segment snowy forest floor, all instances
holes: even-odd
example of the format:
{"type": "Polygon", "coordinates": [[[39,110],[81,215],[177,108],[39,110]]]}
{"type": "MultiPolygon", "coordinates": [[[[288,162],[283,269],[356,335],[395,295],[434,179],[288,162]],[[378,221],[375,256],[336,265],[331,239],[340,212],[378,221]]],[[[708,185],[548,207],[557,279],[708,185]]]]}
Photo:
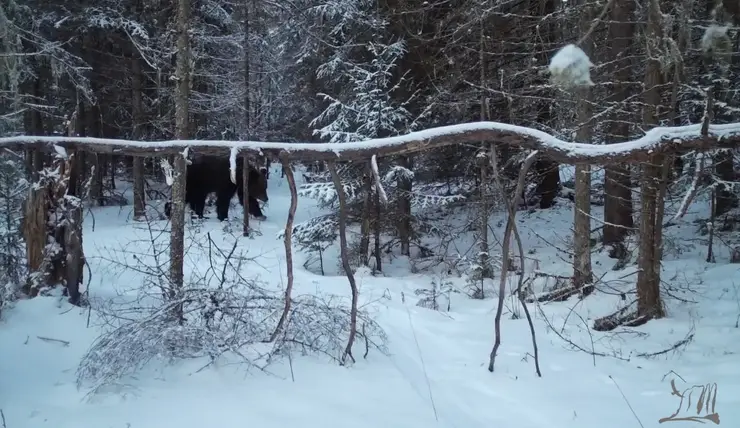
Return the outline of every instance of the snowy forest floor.
{"type": "MultiPolygon", "coordinates": [[[[209,366],[207,358],[163,364],[153,360],[118,389],[91,395],[86,384],[78,388],[76,373],[80,361],[103,328],[97,312],[70,306],[57,295],[20,301],[4,313],[0,328],[0,404],[7,428],[112,428],[297,427],[407,428],[441,426],[453,428],[658,427],[659,419],[675,413],[681,400],[671,393],[671,379],[680,392],[694,385],[717,383],[716,411],[727,426],[740,425],[740,276],[737,265],[728,264],[729,250],[718,244],[716,264],[706,263],[706,236],[698,236],[693,219],[706,217],[705,206],[697,203],[679,226],[667,227],[663,278],[672,297],[666,297],[668,317],[637,328],[600,333],[590,330],[594,319],[609,314],[634,297],[635,265],[613,272],[614,261],[602,251],[593,252],[595,275],[601,279],[596,293],[581,302],[575,297],[565,302],[530,305],[536,330],[542,377],[535,376],[529,327],[525,318],[513,319],[510,297],[502,321],[502,342],[494,374],[486,370],[494,337],[495,293],[488,289],[484,300],[473,300],[464,293],[451,293],[449,310],[434,311],[417,306],[416,289],[429,288],[433,281],[447,282],[457,289],[465,288],[465,279],[436,273],[412,273],[407,260],[396,258],[384,267],[384,276],[357,273],[361,304],[366,304],[388,337],[389,356],[371,349],[366,359],[359,344],[355,364],[345,368],[319,356],[293,355],[259,371],[223,360],[209,366]],[[669,349],[692,334],[688,344],[655,356],[639,356],[669,349]]],[[[84,248],[92,272],[90,295],[93,302],[125,296],[141,288],[143,274],[117,267],[110,261],[122,247],[148,241],[149,229],[131,220],[131,206],[95,208],[86,216],[84,248]]],[[[282,240],[275,237],[284,228],[290,197],[287,184],[276,169],[270,176],[268,220],[253,223],[262,236],[238,239],[238,248],[257,258],[242,267],[242,273],[282,290],[285,283],[285,259],[282,240]]],[[[572,270],[566,250],[573,219],[572,204],[562,200],[555,209],[518,213],[518,225],[530,263],[525,269],[567,276],[572,270]]],[[[295,250],[295,294],[318,293],[349,297],[348,281],[338,270],[336,247],[326,253],[326,277],[308,271],[302,266],[307,256],[295,250]]],[[[186,236],[209,233],[223,247],[234,241],[212,215],[197,231],[188,220],[186,236]]],[[[296,224],[321,213],[312,199],[300,198],[296,224]]],[[[196,271],[209,257],[194,247],[186,255],[186,276],[196,271]]],[[[694,391],[690,406],[686,399],[679,416],[695,416],[699,390],[694,391]]],[[[503,214],[496,214],[489,224],[499,240],[505,224],[503,214]]],[[[463,248],[471,236],[460,236],[458,248],[463,248]]],[[[594,206],[594,218],[602,218],[601,210],[594,206]]],[[[241,214],[241,209],[231,209],[232,218],[241,214]]],[[[516,287],[516,277],[512,273],[509,285],[516,287]]],[[[534,282],[541,291],[545,284],[534,282]]]]}

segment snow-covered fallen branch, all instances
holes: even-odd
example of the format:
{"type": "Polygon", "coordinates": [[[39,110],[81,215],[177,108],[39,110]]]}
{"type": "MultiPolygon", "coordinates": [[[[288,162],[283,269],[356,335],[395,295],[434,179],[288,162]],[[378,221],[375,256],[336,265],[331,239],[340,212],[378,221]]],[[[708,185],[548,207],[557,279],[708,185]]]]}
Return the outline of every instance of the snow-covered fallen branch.
{"type": "Polygon", "coordinates": [[[740,123],[712,125],[706,138],[701,136],[701,124],[673,127],[655,127],[639,139],[607,145],[596,145],[563,141],[545,132],[531,128],[503,123],[486,121],[432,128],[399,136],[338,144],[326,143],[299,143],[209,140],[133,141],[127,140],[78,137],[36,136],[20,136],[0,138],[0,148],[11,148],[25,146],[57,145],[69,149],[78,148],[99,153],[107,153],[148,156],[175,154],[188,147],[206,154],[229,156],[233,148],[242,151],[252,151],[277,157],[281,154],[287,158],[307,161],[314,160],[356,160],[393,155],[406,154],[462,143],[501,142],[539,151],[554,160],[566,163],[589,163],[607,164],[621,162],[637,162],[645,160],[653,153],[685,149],[733,148],[740,145],[740,123]]]}

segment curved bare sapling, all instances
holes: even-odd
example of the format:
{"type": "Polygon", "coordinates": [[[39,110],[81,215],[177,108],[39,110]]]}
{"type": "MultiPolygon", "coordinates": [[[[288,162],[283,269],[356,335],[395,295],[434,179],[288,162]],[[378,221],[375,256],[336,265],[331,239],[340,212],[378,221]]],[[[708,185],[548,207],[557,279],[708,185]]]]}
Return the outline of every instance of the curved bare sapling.
{"type": "MultiPolygon", "coordinates": [[[[297,209],[298,197],[297,188],[293,171],[291,167],[288,157],[282,157],[281,160],[285,176],[288,182],[291,196],[290,208],[286,222],[283,241],[285,249],[287,277],[287,284],[285,292],[283,313],[276,327],[270,338],[270,342],[274,341],[284,326],[290,313],[292,298],[292,292],[294,280],[292,248],[293,223],[297,209]]],[[[247,212],[245,207],[245,213],[247,212]]]]}
{"type": "MultiPolygon", "coordinates": [[[[513,231],[516,211],[510,210],[503,240],[502,259],[503,259],[500,278],[498,301],[497,310],[494,323],[495,333],[495,341],[490,355],[488,371],[493,373],[494,369],[496,355],[501,342],[501,330],[500,323],[503,310],[507,276],[510,261],[509,256],[509,250],[512,232],[513,231]]],[[[514,193],[515,197],[521,194],[524,188],[526,175],[536,158],[538,151],[533,151],[525,160],[520,171],[516,188],[514,193]]]]}
{"type": "MultiPolygon", "coordinates": [[[[538,377],[542,377],[539,363],[539,358],[538,347],[536,339],[536,334],[531,316],[527,306],[524,294],[524,285],[525,263],[524,251],[522,241],[515,222],[511,220],[512,229],[519,253],[521,270],[516,291],[517,298],[522,306],[526,316],[530,331],[533,347],[534,364],[538,377]]],[[[505,189],[502,182],[498,167],[496,145],[491,145],[490,160],[496,184],[504,196],[503,200],[510,219],[514,219],[516,211],[514,203],[505,197],[505,189]]],[[[525,160],[525,166],[529,161],[528,170],[536,157],[536,152],[525,160]]],[[[507,257],[503,262],[506,269],[502,269],[502,275],[508,271],[509,261],[507,257]]],[[[513,197],[517,198],[520,193],[515,193],[513,197]]],[[[500,294],[499,301],[503,301],[500,294]]]]}
{"type": "Polygon", "coordinates": [[[354,362],[355,360],[352,354],[352,347],[355,339],[357,328],[358,289],[349,260],[346,232],[347,215],[346,210],[347,201],[340,177],[336,169],[336,165],[332,160],[327,163],[337,194],[339,206],[339,227],[340,251],[343,268],[350,284],[352,294],[352,298],[350,314],[350,328],[348,340],[344,353],[340,360],[341,364],[345,364],[347,356],[354,362]]]}

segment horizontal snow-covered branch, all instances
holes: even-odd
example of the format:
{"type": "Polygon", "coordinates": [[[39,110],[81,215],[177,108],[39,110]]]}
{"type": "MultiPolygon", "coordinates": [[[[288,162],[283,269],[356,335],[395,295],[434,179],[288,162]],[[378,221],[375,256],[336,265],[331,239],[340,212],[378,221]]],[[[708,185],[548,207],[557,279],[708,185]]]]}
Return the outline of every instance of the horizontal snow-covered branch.
{"type": "Polygon", "coordinates": [[[567,142],[535,129],[498,122],[475,122],[471,123],[432,128],[400,136],[337,144],[327,143],[292,143],[245,141],[193,140],[178,140],[150,142],[80,137],[32,136],[20,136],[0,138],[0,147],[8,148],[21,147],[39,147],[51,150],[54,144],[69,149],[81,149],[100,153],[123,154],[138,156],[158,156],[178,153],[184,148],[189,147],[199,152],[227,157],[232,149],[288,158],[294,160],[353,160],[412,153],[454,144],[482,142],[500,142],[538,150],[554,160],[566,163],[581,163],[604,164],[645,160],[649,154],[659,151],[672,151],[678,148],[691,149],[732,148],[740,145],[740,123],[709,126],[709,136],[701,136],[701,124],[676,127],[656,127],[637,140],[607,145],[596,145],[567,142]]]}

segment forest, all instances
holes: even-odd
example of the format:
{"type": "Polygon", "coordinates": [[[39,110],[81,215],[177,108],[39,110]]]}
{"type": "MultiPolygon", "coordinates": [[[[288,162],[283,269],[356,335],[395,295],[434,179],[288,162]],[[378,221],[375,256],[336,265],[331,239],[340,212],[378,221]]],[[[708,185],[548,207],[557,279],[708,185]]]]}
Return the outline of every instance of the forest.
{"type": "MultiPolygon", "coordinates": [[[[732,0],[371,0],[107,0],[87,1],[3,0],[0,4],[0,272],[0,317],[11,319],[24,303],[53,296],[76,313],[72,328],[98,326],[69,363],[78,366],[70,382],[99,394],[148,368],[151,361],[203,358],[207,367],[225,357],[262,370],[287,358],[294,383],[293,355],[316,354],[346,366],[378,353],[393,355],[395,324],[370,309],[382,293],[431,311],[453,313],[458,305],[487,304],[484,344],[488,372],[512,359],[498,349],[506,347],[508,321],[526,318],[514,361],[532,359],[537,377],[546,376],[539,349],[552,339],[590,357],[630,361],[619,351],[598,349],[593,337],[643,336],[692,311],[680,305],[692,303],[724,315],[717,303],[698,303],[716,279],[723,298],[737,336],[740,302],[733,265],[740,262],[737,148],[740,144],[740,102],[735,85],[740,72],[740,3],[732,0]],[[194,192],[216,178],[245,204],[232,204],[227,222],[213,220],[220,196],[207,198],[205,220],[192,215],[194,192]],[[578,329],[587,329],[588,339],[558,332],[546,311],[578,312],[578,329]],[[189,173],[204,155],[223,158],[218,168],[189,173]],[[332,292],[344,292],[343,302],[310,290],[331,277],[332,292]]],[[[651,358],[700,346],[693,320],[690,328],[633,355],[651,358]]],[[[440,421],[423,359],[421,363],[435,420],[440,421]]],[[[42,335],[41,341],[69,346],[69,341],[42,335]]],[[[3,428],[31,427],[33,422],[4,423],[3,428]]],[[[481,417],[467,422],[473,427],[494,421],[481,417]]],[[[412,322],[405,305],[400,323],[412,322]]],[[[0,334],[0,348],[15,347],[0,334]]]]}

